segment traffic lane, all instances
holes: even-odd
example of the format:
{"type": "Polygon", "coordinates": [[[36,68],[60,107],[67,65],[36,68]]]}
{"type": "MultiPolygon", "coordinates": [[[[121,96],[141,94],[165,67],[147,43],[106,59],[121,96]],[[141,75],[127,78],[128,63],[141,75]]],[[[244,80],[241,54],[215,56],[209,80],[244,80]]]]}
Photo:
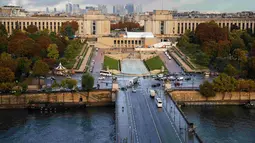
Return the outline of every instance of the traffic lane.
{"type": "Polygon", "coordinates": [[[130,99],[132,103],[133,108],[132,109],[134,117],[136,127],[138,136],[139,138],[139,142],[144,143],[159,143],[160,141],[158,136],[156,132],[157,132],[154,125],[153,120],[146,104],[144,100],[143,96],[141,92],[137,91],[136,93],[130,93],[130,99]]]}
{"type": "Polygon", "coordinates": [[[166,67],[170,73],[174,73],[175,72],[180,73],[178,72],[183,72],[183,69],[178,65],[174,59],[169,60],[167,56],[166,56],[163,52],[159,54],[160,57],[163,62],[164,62],[166,67]]]}
{"type": "Polygon", "coordinates": [[[181,142],[178,137],[175,130],[174,125],[172,125],[172,123],[170,119],[167,115],[163,109],[164,108],[159,108],[157,107],[155,99],[159,96],[158,95],[154,98],[151,98],[149,94],[147,93],[148,94],[143,94],[145,99],[148,102],[149,106],[150,109],[154,118],[155,123],[159,132],[162,142],[172,142],[176,143],[181,142]]]}
{"type": "MultiPolygon", "coordinates": [[[[172,129],[173,133],[177,134],[175,133],[177,132],[181,137],[179,138],[185,139],[187,135],[184,130],[187,126],[185,121],[181,116],[181,115],[178,110],[175,109],[175,111],[173,110],[174,108],[174,104],[172,100],[171,100],[169,96],[165,96],[164,90],[162,86],[158,87],[152,88],[149,88],[156,91],[158,97],[159,97],[162,99],[163,105],[162,111],[165,113],[164,117],[159,118],[160,121],[168,121],[162,119],[166,119],[167,116],[169,122],[172,123],[167,125],[172,125],[170,124],[174,123],[171,129],[172,129]],[[181,135],[178,133],[182,133],[181,135]]],[[[150,85],[150,83],[153,84],[158,83],[162,83],[162,81],[151,80],[149,81],[153,81],[148,83],[149,79],[144,79],[142,80],[141,81],[142,87],[149,87],[150,85]]],[[[151,107],[152,107],[156,106],[156,102],[154,99],[150,106],[151,107]]],[[[147,91],[148,96],[144,96],[147,97],[149,100],[150,96],[148,90],[147,91]]],[[[157,107],[153,108],[156,110],[154,110],[157,114],[157,107]]],[[[180,143],[180,139],[177,138],[179,141],[180,143]]],[[[142,92],[145,93],[146,93],[146,91],[142,92]]],[[[161,126],[160,122],[159,123],[161,126]]],[[[162,138],[164,139],[163,136],[162,138]]]]}

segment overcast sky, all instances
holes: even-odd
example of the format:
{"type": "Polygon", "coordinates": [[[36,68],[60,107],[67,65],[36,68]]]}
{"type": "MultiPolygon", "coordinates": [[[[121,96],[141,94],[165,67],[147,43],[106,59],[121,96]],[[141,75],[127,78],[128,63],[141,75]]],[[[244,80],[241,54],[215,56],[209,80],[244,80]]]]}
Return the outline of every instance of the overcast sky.
{"type": "MultiPolygon", "coordinates": [[[[195,10],[202,11],[206,11],[229,12],[233,12],[246,10],[253,11],[255,10],[255,0],[163,0],[163,9],[167,9],[169,10],[176,9],[179,11],[190,11],[195,10]]],[[[65,5],[67,2],[67,0],[0,0],[0,5],[19,5],[23,7],[27,10],[38,10],[45,11],[46,7],[49,7],[51,11],[55,6],[59,12],[65,9],[65,5]]],[[[109,5],[120,4],[131,3],[138,4],[142,4],[143,8],[143,11],[151,11],[155,9],[162,9],[162,0],[71,0],[69,1],[76,4],[80,4],[80,8],[84,8],[86,4],[104,4],[109,5]]],[[[110,9],[110,6],[107,8],[110,9]]]]}

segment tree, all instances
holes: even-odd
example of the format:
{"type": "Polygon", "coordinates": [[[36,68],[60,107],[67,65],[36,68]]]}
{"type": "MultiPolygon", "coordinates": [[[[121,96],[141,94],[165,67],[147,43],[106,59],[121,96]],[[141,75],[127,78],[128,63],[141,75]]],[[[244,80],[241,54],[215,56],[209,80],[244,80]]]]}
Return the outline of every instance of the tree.
{"type": "Polygon", "coordinates": [[[33,25],[28,25],[30,26],[26,26],[28,27],[24,30],[27,32],[32,34],[37,32],[38,30],[37,26],[33,25]]]}
{"type": "Polygon", "coordinates": [[[46,75],[49,71],[49,66],[44,62],[40,60],[39,60],[37,61],[36,61],[33,67],[33,75],[37,77],[38,77],[38,84],[40,87],[40,76],[46,76],[46,75]]]}
{"type": "Polygon", "coordinates": [[[208,81],[204,81],[204,83],[199,86],[200,90],[200,93],[207,98],[208,97],[212,97],[216,95],[216,93],[213,88],[213,84],[208,81]]]}
{"type": "Polygon", "coordinates": [[[6,93],[7,92],[11,91],[14,86],[14,83],[10,82],[6,82],[4,83],[0,83],[0,89],[1,91],[6,93]]]}
{"type": "Polygon", "coordinates": [[[48,65],[50,70],[54,69],[55,63],[56,65],[56,60],[51,58],[45,58],[44,57],[43,62],[47,63],[47,65],[48,65]]]}
{"type": "Polygon", "coordinates": [[[0,67],[5,67],[11,69],[12,72],[15,72],[16,70],[17,64],[16,60],[13,59],[10,54],[4,52],[4,54],[3,52],[0,56],[0,67]]]}
{"type": "Polygon", "coordinates": [[[31,60],[25,57],[21,57],[17,58],[17,64],[16,77],[19,77],[23,74],[27,75],[29,73],[31,64],[32,62],[31,60]]]}
{"type": "Polygon", "coordinates": [[[207,41],[213,41],[217,42],[221,40],[222,41],[228,40],[228,29],[224,28],[220,28],[214,21],[212,21],[208,23],[202,23],[198,25],[196,29],[195,34],[198,39],[199,42],[202,43],[206,42],[207,41]]]}
{"type": "Polygon", "coordinates": [[[73,79],[65,79],[61,81],[61,82],[62,87],[69,88],[67,89],[72,89],[76,88],[77,84],[77,80],[73,79]]]}
{"type": "Polygon", "coordinates": [[[89,74],[90,73],[85,73],[84,75],[83,73],[82,80],[82,89],[88,91],[92,89],[93,89],[94,81],[94,77],[89,74]]]}
{"type": "Polygon", "coordinates": [[[0,24],[0,36],[7,36],[8,34],[4,25],[2,24],[0,24]]]}
{"type": "Polygon", "coordinates": [[[196,63],[200,65],[205,66],[207,67],[209,64],[210,59],[209,56],[202,52],[198,53],[196,55],[196,63]]]}
{"type": "Polygon", "coordinates": [[[239,62],[239,66],[246,64],[248,60],[247,58],[248,52],[246,50],[238,49],[240,48],[236,49],[235,49],[233,53],[233,57],[239,62]]]}
{"type": "Polygon", "coordinates": [[[255,73],[254,75],[255,71],[255,57],[251,57],[249,60],[248,65],[248,77],[251,78],[255,79],[255,73]]]}
{"type": "Polygon", "coordinates": [[[13,72],[8,68],[4,67],[0,67],[0,83],[5,82],[11,82],[14,80],[14,76],[15,77],[13,72]]]}
{"type": "Polygon", "coordinates": [[[251,97],[250,92],[255,91],[255,82],[252,80],[247,80],[248,89],[249,95],[249,100],[251,100],[251,97]]]}
{"type": "Polygon", "coordinates": [[[5,36],[1,36],[0,34],[0,54],[4,52],[7,52],[8,42],[7,37],[5,36]]]}
{"type": "Polygon", "coordinates": [[[59,53],[58,48],[56,44],[50,44],[48,48],[47,49],[47,53],[48,51],[47,57],[49,58],[56,59],[54,60],[58,59],[59,55],[59,53]]]}
{"type": "Polygon", "coordinates": [[[36,42],[38,46],[37,48],[41,51],[40,52],[41,57],[46,57],[47,55],[47,49],[52,42],[50,38],[47,36],[44,35],[40,36],[37,40],[36,38],[36,42]]]}
{"type": "Polygon", "coordinates": [[[10,41],[9,40],[8,48],[8,52],[15,55],[15,56],[22,57],[22,56],[31,57],[35,55],[34,52],[37,47],[36,48],[35,41],[33,39],[29,38],[24,38],[26,39],[14,39],[10,41]]]}
{"type": "Polygon", "coordinates": [[[74,36],[76,31],[78,30],[78,26],[79,26],[77,22],[76,21],[72,21],[70,22],[68,21],[63,23],[61,28],[60,31],[61,35],[66,36],[70,38],[74,38],[72,37],[74,36]]]}
{"type": "Polygon", "coordinates": [[[225,67],[224,72],[225,73],[229,76],[232,76],[233,77],[237,75],[238,74],[238,70],[230,64],[229,64],[225,67]]]}
{"type": "Polygon", "coordinates": [[[234,78],[229,76],[224,73],[221,74],[216,78],[213,80],[213,87],[215,91],[223,93],[223,97],[222,100],[224,100],[225,94],[227,92],[231,92],[235,90],[237,86],[237,82],[235,78],[234,80],[234,78]]]}
{"type": "Polygon", "coordinates": [[[239,49],[237,48],[241,49],[245,49],[245,45],[243,40],[240,38],[236,38],[232,40],[231,43],[231,51],[230,52],[232,53],[236,50],[234,49],[239,49]]]}

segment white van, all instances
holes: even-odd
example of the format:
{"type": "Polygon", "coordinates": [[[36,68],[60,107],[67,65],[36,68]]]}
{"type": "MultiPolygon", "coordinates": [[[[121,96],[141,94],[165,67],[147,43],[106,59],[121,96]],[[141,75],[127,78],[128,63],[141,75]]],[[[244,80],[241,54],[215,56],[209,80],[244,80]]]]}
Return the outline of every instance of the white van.
{"type": "Polygon", "coordinates": [[[108,77],[112,76],[112,73],[108,71],[101,70],[100,73],[101,76],[110,76],[108,77]]]}
{"type": "Polygon", "coordinates": [[[162,102],[161,98],[156,98],[157,107],[160,108],[162,108],[162,102]]]}
{"type": "Polygon", "coordinates": [[[154,90],[150,90],[150,96],[154,98],[156,93],[155,92],[154,90]]]}

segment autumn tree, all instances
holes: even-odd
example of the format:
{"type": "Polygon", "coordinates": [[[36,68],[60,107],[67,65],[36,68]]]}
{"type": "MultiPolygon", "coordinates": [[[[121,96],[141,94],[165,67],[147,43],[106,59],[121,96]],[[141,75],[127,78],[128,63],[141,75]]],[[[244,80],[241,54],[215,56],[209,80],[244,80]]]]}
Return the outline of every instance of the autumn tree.
{"type": "Polygon", "coordinates": [[[75,33],[78,29],[79,26],[77,22],[76,21],[72,21],[70,22],[68,21],[63,23],[61,28],[60,31],[61,35],[66,36],[70,38],[72,38],[75,34],[75,33]]]}
{"type": "Polygon", "coordinates": [[[34,40],[30,38],[26,37],[28,38],[22,39],[14,39],[9,41],[8,48],[8,52],[15,55],[15,56],[22,57],[24,56],[29,57],[35,56],[34,52],[36,48],[36,45],[34,40]]]}
{"type": "Polygon", "coordinates": [[[9,82],[13,82],[13,81],[15,77],[13,72],[8,68],[4,67],[0,67],[0,83],[9,82]]]}
{"type": "Polygon", "coordinates": [[[59,53],[58,48],[56,44],[50,44],[48,48],[47,49],[48,54],[47,55],[48,58],[51,58],[56,60],[59,56],[59,53]]]}
{"type": "Polygon", "coordinates": [[[50,38],[47,36],[44,35],[40,36],[37,40],[36,38],[36,43],[38,47],[37,47],[40,52],[41,57],[47,57],[47,49],[52,42],[50,38]]]}
{"type": "Polygon", "coordinates": [[[39,60],[37,61],[36,61],[33,67],[33,75],[37,77],[38,77],[38,84],[40,87],[40,76],[46,76],[46,75],[49,71],[49,66],[44,62],[40,60],[39,60]]]}
{"type": "Polygon", "coordinates": [[[5,35],[1,36],[1,33],[0,35],[0,53],[7,52],[8,42],[7,36],[3,36],[5,35]]]}
{"type": "Polygon", "coordinates": [[[225,28],[221,28],[213,21],[212,21],[208,23],[200,23],[197,27],[195,33],[195,34],[198,39],[200,43],[203,43],[207,41],[213,41],[217,42],[221,40],[222,41],[228,40],[228,30],[225,28]]]}
{"type": "Polygon", "coordinates": [[[0,67],[5,67],[11,69],[12,72],[15,72],[16,70],[17,64],[16,60],[13,59],[10,54],[4,52],[4,54],[3,52],[0,56],[0,67]]]}
{"type": "Polygon", "coordinates": [[[126,27],[128,31],[132,31],[134,29],[141,29],[140,24],[135,22],[118,22],[120,23],[112,24],[111,25],[111,30],[119,29],[123,29],[123,31],[126,27]]]}
{"type": "Polygon", "coordinates": [[[27,32],[32,34],[37,32],[38,30],[37,26],[33,25],[28,25],[30,26],[26,26],[28,27],[24,30],[27,32]]]}

